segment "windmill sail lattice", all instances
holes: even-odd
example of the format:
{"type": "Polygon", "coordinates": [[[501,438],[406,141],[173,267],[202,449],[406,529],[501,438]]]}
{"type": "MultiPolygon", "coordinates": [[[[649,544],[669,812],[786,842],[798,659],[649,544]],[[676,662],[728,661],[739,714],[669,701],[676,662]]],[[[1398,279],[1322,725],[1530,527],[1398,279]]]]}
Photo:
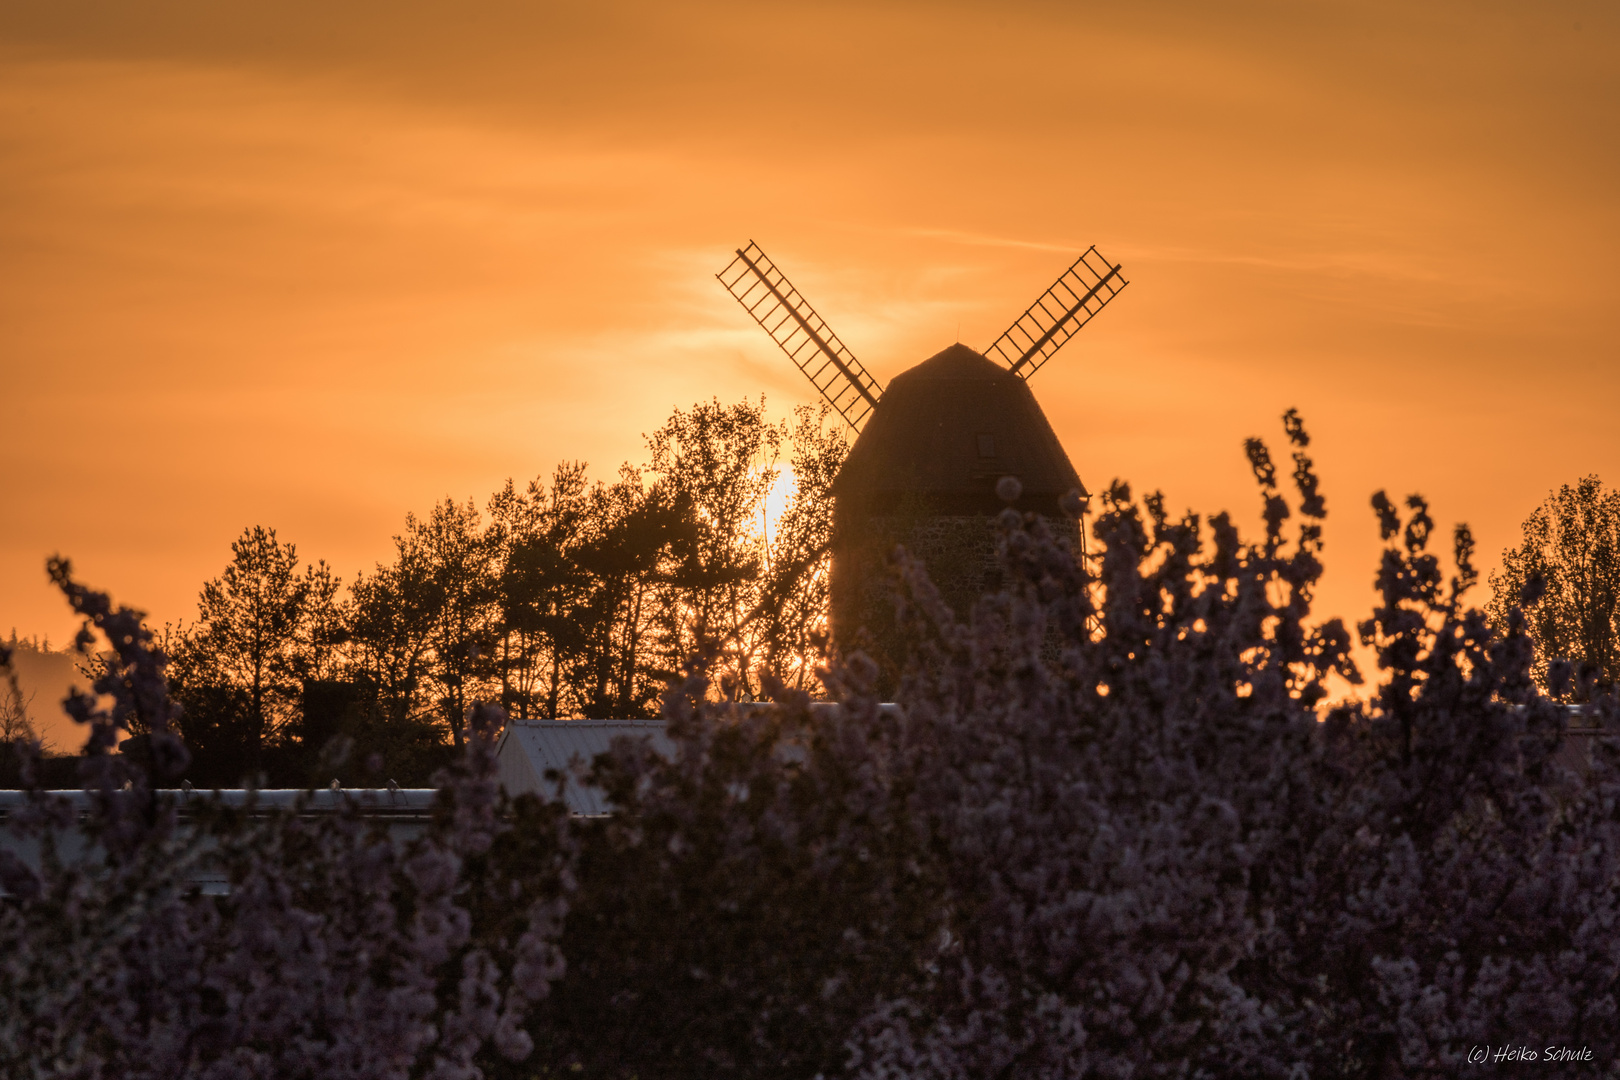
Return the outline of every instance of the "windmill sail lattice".
{"type": "Polygon", "coordinates": [[[753,241],[716,277],[766,331],[841,416],[857,431],[875,406],[883,391],[815,311],[753,241]]]}
{"type": "Polygon", "coordinates": [[[1108,263],[1092,246],[983,354],[1007,364],[1012,371],[1027,379],[1036,371],[1077,331],[1093,317],[1129,283],[1120,276],[1121,265],[1108,263]]]}

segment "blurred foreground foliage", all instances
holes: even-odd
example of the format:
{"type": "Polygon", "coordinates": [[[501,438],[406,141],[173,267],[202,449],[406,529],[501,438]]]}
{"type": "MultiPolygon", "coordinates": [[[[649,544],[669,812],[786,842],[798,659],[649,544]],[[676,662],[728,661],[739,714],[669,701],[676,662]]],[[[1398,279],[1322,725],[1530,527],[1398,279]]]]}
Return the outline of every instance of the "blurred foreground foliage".
{"type": "MultiPolygon", "coordinates": [[[[474,706],[463,753],[443,774],[437,823],[411,845],[388,844],[359,817],[236,819],[222,812],[184,832],[152,783],[184,767],[159,653],[131,614],[57,576],[115,650],[98,691],[114,696],[110,712],[76,703],[93,736],[83,767],[106,864],[34,873],[11,858],[0,862],[10,900],[0,914],[0,1071],[15,1076],[717,1077],[1415,1077],[1453,1074],[1471,1046],[1505,1040],[1594,1051],[1580,1075],[1619,1073],[1620,871],[1620,704],[1596,694],[1580,716],[1600,734],[1569,736],[1571,712],[1539,691],[1523,613],[1507,612],[1500,631],[1462,600],[1475,578],[1467,529],[1455,531],[1450,573],[1429,549],[1433,525],[1422,499],[1373,499],[1385,540],[1376,610],[1358,629],[1379,667],[1366,696],[1331,704],[1331,680],[1359,681],[1344,626],[1310,621],[1325,511],[1298,418],[1288,415],[1294,496],[1287,498],[1265,445],[1247,445],[1264,503],[1265,536],[1246,542],[1228,517],[1178,517],[1114,484],[1093,527],[1104,553],[1089,574],[1036,518],[1001,515],[1004,586],[959,621],[916,566],[897,553],[898,603],[914,649],[896,711],[878,708],[871,665],[857,654],[823,676],[841,709],[812,710],[805,692],[777,684],[770,711],[714,704],[708,659],[693,663],[664,699],[674,759],[625,739],[591,767],[618,809],[607,819],[568,819],[553,801],[500,799],[491,775],[492,707],[474,706]],[[230,867],[229,897],[200,896],[185,875],[211,849],[230,867]],[[148,731],[150,773],[110,750],[116,729],[148,731]],[[1579,769],[1567,743],[1591,747],[1579,769]]],[[[37,830],[54,811],[41,796],[21,825],[37,830]]]]}

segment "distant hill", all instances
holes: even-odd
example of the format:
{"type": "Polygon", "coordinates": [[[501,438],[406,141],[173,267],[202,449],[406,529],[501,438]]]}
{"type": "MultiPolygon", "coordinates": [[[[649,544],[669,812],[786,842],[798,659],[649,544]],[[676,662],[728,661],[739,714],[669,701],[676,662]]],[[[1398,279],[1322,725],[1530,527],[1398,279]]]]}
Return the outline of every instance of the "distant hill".
{"type": "Polygon", "coordinates": [[[27,707],[29,720],[49,751],[57,753],[77,753],[82,747],[84,733],[62,709],[61,703],[72,686],[88,691],[90,682],[77,670],[78,655],[70,649],[55,650],[47,640],[19,638],[14,629],[5,644],[13,650],[13,662],[27,707]]]}

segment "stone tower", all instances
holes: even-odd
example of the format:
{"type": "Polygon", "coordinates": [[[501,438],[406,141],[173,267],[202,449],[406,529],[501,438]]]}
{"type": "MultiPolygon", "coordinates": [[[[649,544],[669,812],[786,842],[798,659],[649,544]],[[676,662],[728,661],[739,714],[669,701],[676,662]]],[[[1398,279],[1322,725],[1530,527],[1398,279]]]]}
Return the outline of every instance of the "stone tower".
{"type": "Polygon", "coordinates": [[[1024,379],[970,348],[957,343],[893,379],[872,412],[834,484],[834,530],[830,620],[835,649],[862,648],[877,660],[888,681],[899,663],[887,556],[898,543],[923,561],[943,598],[961,615],[997,580],[994,519],[1007,505],[995,492],[1002,477],[1015,477],[1023,490],[1014,508],[1050,516],[1055,531],[1075,534],[1076,519],[1059,508],[1062,497],[1084,487],[1024,379]]]}

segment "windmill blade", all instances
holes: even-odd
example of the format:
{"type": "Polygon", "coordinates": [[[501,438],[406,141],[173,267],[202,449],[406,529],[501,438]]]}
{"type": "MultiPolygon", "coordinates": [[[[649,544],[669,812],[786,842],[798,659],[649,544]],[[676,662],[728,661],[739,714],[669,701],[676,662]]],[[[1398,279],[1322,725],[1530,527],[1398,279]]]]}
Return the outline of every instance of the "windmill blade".
{"type": "Polygon", "coordinates": [[[1120,274],[1121,265],[1108,263],[1092,246],[991,345],[984,355],[997,357],[1026,380],[1036,371],[1076,332],[1107,305],[1128,283],[1120,274]]]}
{"type": "Polygon", "coordinates": [[[883,391],[814,310],[752,240],[717,277],[827,400],[857,432],[878,401],[883,391]]]}

